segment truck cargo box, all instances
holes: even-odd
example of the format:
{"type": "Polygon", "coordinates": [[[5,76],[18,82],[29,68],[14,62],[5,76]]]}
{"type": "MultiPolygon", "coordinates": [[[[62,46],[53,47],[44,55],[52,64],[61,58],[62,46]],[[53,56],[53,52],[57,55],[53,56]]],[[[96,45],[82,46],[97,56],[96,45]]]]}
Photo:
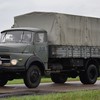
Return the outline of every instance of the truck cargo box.
{"type": "Polygon", "coordinates": [[[100,19],[98,18],[96,18],[81,16],[67,14],[55,13],[38,12],[33,12],[33,13],[26,14],[18,16],[17,15],[14,19],[14,23],[13,27],[31,27],[44,29],[48,32],[48,36],[49,44],[54,45],[70,45],[75,46],[73,45],[82,46],[100,46],[100,19]]]}

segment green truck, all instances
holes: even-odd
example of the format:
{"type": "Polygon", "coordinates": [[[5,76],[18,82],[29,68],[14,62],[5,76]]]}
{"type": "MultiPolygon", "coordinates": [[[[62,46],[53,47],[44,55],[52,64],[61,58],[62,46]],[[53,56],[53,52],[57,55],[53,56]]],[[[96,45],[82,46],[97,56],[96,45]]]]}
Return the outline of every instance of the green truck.
{"type": "Polygon", "coordinates": [[[100,75],[100,19],[96,18],[81,16],[64,14],[56,13],[32,12],[34,13],[25,14],[20,16],[16,16],[14,20],[14,23],[13,28],[1,31],[0,55],[0,86],[4,86],[8,81],[9,80],[20,78],[24,79],[24,81],[25,85],[29,88],[35,88],[39,85],[41,80],[41,76],[45,76],[45,73],[50,73],[51,80],[55,83],[57,83],[61,84],[66,82],[69,77],[75,78],[79,75],[80,81],[84,84],[93,84],[97,81],[97,77],[99,77],[100,75]]]}

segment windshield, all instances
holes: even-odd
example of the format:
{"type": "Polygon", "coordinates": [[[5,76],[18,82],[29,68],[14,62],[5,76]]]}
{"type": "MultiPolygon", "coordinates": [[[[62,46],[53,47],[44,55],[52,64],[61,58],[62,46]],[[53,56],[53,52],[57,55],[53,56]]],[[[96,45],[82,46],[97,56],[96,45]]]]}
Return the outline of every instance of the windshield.
{"type": "Polygon", "coordinates": [[[21,43],[19,42],[26,43],[30,43],[32,39],[32,33],[29,31],[7,31],[9,32],[5,32],[1,34],[1,42],[4,43],[21,43]]]}

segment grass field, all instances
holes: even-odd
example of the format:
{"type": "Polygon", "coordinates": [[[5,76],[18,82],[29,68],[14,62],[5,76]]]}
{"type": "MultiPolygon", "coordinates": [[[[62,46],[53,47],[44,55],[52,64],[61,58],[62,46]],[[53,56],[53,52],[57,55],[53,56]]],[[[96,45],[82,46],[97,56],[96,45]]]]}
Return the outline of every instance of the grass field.
{"type": "MultiPolygon", "coordinates": [[[[24,84],[23,79],[14,79],[16,80],[8,81],[7,85],[8,84],[24,84]]],[[[42,78],[41,83],[45,83],[52,82],[51,79],[52,78],[42,78]]],[[[68,81],[79,81],[79,77],[75,78],[68,78],[68,81]]],[[[97,79],[100,80],[100,78],[97,79]]]]}
{"type": "Polygon", "coordinates": [[[5,99],[6,100],[100,100],[100,90],[94,90],[90,91],[76,91],[74,92],[60,93],[49,94],[47,95],[48,94],[44,95],[32,96],[27,96],[17,97],[13,97],[5,99]]]}

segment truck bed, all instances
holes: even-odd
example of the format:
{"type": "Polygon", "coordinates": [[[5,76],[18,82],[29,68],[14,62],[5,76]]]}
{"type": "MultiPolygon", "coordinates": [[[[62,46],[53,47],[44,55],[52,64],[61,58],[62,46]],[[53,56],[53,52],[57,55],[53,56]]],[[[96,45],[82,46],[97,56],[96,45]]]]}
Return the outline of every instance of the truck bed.
{"type": "Polygon", "coordinates": [[[49,58],[91,58],[89,57],[96,58],[100,58],[100,47],[98,46],[77,46],[63,45],[50,45],[49,48],[49,58]]]}

